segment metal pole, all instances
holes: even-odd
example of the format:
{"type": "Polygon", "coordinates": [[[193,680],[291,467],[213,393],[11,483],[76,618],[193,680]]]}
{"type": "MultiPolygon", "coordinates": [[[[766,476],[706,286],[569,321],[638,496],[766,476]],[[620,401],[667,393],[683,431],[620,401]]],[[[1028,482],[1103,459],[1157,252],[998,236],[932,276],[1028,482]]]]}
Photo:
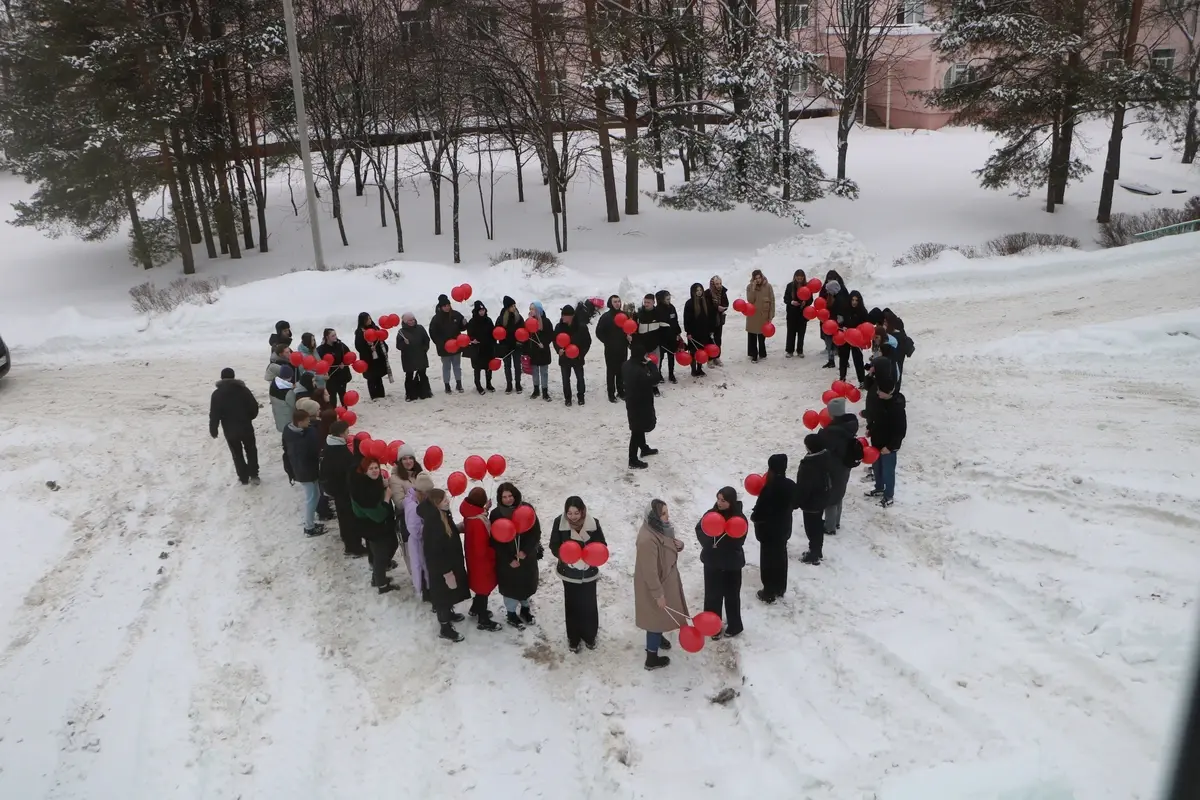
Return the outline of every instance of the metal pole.
{"type": "Polygon", "coordinates": [[[886,109],[885,128],[890,130],[890,122],[892,103],[892,74],[890,66],[887,73],[887,102],[886,109]]]}
{"type": "Polygon", "coordinates": [[[283,0],[283,5],[292,81],[296,110],[299,144],[304,170],[309,220],[314,249],[314,258],[316,269],[323,272],[326,268],[318,219],[317,201],[308,134],[308,122],[305,108],[301,68],[299,59],[294,11],[292,0],[283,0]]]}

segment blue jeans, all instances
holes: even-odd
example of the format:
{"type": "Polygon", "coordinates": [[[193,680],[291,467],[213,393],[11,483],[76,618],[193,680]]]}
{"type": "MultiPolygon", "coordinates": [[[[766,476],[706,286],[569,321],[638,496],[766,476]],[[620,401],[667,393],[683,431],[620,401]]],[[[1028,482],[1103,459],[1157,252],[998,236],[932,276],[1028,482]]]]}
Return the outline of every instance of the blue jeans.
{"type": "Polygon", "coordinates": [[[646,634],[646,651],[653,653],[657,653],[660,647],[662,639],[662,632],[647,632],[646,634]]]}
{"type": "Polygon", "coordinates": [[[313,528],[315,524],[315,518],[316,510],[320,497],[320,492],[318,483],[314,481],[312,482],[299,482],[304,491],[304,515],[303,522],[306,530],[313,528]]]}
{"type": "Polygon", "coordinates": [[[541,388],[548,390],[549,386],[548,381],[548,365],[532,365],[532,376],[534,389],[541,388]]]}
{"type": "Polygon", "coordinates": [[[442,365],[442,374],[444,383],[449,384],[451,379],[451,371],[453,371],[454,380],[461,384],[461,353],[454,353],[456,354],[441,357],[442,365]]]}
{"type": "Polygon", "coordinates": [[[502,597],[506,611],[511,614],[515,614],[521,608],[530,609],[530,600],[520,601],[512,598],[502,597]]]}
{"type": "Polygon", "coordinates": [[[882,491],[886,499],[892,499],[894,496],[896,480],[897,453],[893,451],[887,454],[881,454],[874,465],[875,483],[875,488],[882,491]]]}

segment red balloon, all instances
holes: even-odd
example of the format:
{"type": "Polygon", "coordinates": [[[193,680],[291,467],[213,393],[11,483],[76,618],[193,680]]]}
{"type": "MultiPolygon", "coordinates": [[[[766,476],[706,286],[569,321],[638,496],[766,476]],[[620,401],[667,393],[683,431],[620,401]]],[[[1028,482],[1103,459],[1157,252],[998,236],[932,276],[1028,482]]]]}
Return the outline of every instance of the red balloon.
{"type": "Polygon", "coordinates": [[[821,397],[822,403],[827,405],[831,400],[839,396],[838,392],[831,389],[823,392],[821,397]]]}
{"type": "Polygon", "coordinates": [[[718,345],[711,343],[706,345],[704,349],[709,358],[714,359],[720,357],[721,349],[718,345]]]}
{"type": "Polygon", "coordinates": [[[531,334],[539,332],[541,326],[541,322],[539,318],[531,317],[526,319],[525,324],[525,329],[531,334]]]}
{"type": "Polygon", "coordinates": [[[354,353],[348,352],[343,356],[342,363],[345,365],[350,365],[354,364],[357,360],[357,355],[354,353]]]}
{"type": "Polygon", "coordinates": [[[330,363],[323,361],[318,361],[315,365],[313,369],[314,372],[319,375],[325,375],[329,373],[330,369],[330,363]]]}
{"type": "Polygon", "coordinates": [[[808,410],[803,413],[802,419],[804,426],[810,430],[815,430],[819,424],[819,415],[817,411],[813,410],[808,410]]]}
{"type": "Polygon", "coordinates": [[[826,407],[819,412],[819,420],[822,427],[829,427],[832,423],[832,418],[830,413],[826,407]]]}
{"type": "Polygon", "coordinates": [[[850,385],[842,380],[834,380],[829,388],[839,396],[844,396],[850,385]]]}
{"type": "Polygon", "coordinates": [[[629,318],[626,314],[622,312],[615,315],[613,319],[613,323],[618,327],[622,327],[623,328],[626,322],[629,318]]]}
{"type": "Polygon", "coordinates": [[[327,354],[322,357],[322,361],[329,365],[333,365],[335,360],[333,354],[327,354]]]}
{"type": "Polygon", "coordinates": [[[296,352],[292,352],[289,357],[289,360],[292,366],[297,367],[301,366],[303,359],[303,354],[296,352]]]}
{"type": "Polygon", "coordinates": [[[812,320],[816,319],[818,315],[816,307],[811,305],[803,308],[802,315],[808,320],[812,320]]]}
{"type": "Polygon", "coordinates": [[[532,529],[536,522],[536,512],[531,506],[525,505],[521,505],[514,511],[512,519],[518,533],[524,533],[532,529]]]}
{"type": "Polygon", "coordinates": [[[746,305],[746,300],[739,298],[735,299],[732,305],[734,310],[740,313],[743,312],[746,305]]]}
{"type": "Polygon", "coordinates": [[[597,297],[592,299],[592,303],[594,307],[598,309],[604,307],[605,301],[601,298],[597,297]]]}
{"type": "Polygon", "coordinates": [[[745,316],[752,316],[755,314],[756,310],[755,306],[751,303],[747,302],[743,305],[742,312],[745,316]]]}
{"type": "Polygon", "coordinates": [[[846,397],[850,402],[855,403],[859,402],[862,396],[861,391],[857,387],[851,386],[846,395],[846,397]]]}
{"type": "Polygon", "coordinates": [[[811,299],[813,292],[806,286],[805,286],[796,291],[797,299],[803,302],[806,302],[811,299]]]}
{"type": "MultiPolygon", "coordinates": [[[[371,437],[369,433],[365,431],[361,431],[354,436],[355,440],[358,441],[369,440],[371,437]]],[[[350,411],[346,413],[351,413],[350,411]]]]}
{"type": "Polygon", "coordinates": [[[659,357],[657,353],[650,353],[647,357],[650,362],[656,365],[660,364],[659,363],[659,357]]]}
{"type": "Polygon", "coordinates": [[[726,523],[726,534],[737,539],[743,538],[748,532],[748,521],[743,517],[731,517],[726,523]]]}
{"type": "Polygon", "coordinates": [[[715,613],[710,611],[704,611],[696,615],[693,619],[693,625],[698,632],[703,636],[710,637],[718,635],[721,631],[723,626],[721,618],[715,613]]]}
{"type": "Polygon", "coordinates": [[[701,528],[705,534],[711,537],[717,537],[724,533],[725,529],[725,519],[718,511],[712,510],[702,516],[701,524],[701,528]]]}
{"type": "Polygon", "coordinates": [[[768,321],[763,324],[762,329],[762,335],[767,338],[770,338],[774,336],[776,332],[776,327],[773,322],[768,321]]]}
{"type": "Polygon", "coordinates": [[[362,374],[366,372],[368,368],[368,364],[365,360],[359,359],[354,362],[352,368],[356,373],[362,374]]]}
{"type": "Polygon", "coordinates": [[[569,343],[570,345],[570,337],[568,333],[564,332],[561,332],[556,335],[555,340],[556,345],[561,348],[566,348],[569,343]]]}
{"type": "Polygon", "coordinates": [[[692,357],[686,350],[681,350],[675,354],[675,358],[678,364],[685,367],[690,366],[692,362],[692,357]]]}
{"type": "Polygon", "coordinates": [[[464,461],[464,470],[469,477],[473,480],[482,480],[487,473],[486,461],[481,456],[475,455],[471,455],[464,461]]]}
{"type": "Polygon", "coordinates": [[[424,454],[423,463],[426,470],[431,472],[436,470],[442,466],[444,458],[443,450],[437,446],[429,446],[424,454]]]}
{"type": "Polygon", "coordinates": [[[864,347],[870,347],[875,335],[875,326],[868,322],[866,322],[859,325],[858,328],[864,339],[864,347]]]}
{"type": "Polygon", "coordinates": [[[494,372],[500,370],[502,367],[502,360],[499,358],[492,358],[489,362],[489,369],[494,372]]]}
{"type": "Polygon", "coordinates": [[[506,329],[501,326],[496,326],[493,331],[493,338],[497,341],[502,341],[506,339],[507,335],[506,329]]]}
{"type": "Polygon", "coordinates": [[[317,359],[312,354],[307,354],[303,356],[302,363],[304,368],[310,370],[317,364],[317,359]]]}
{"type": "Polygon", "coordinates": [[[368,328],[363,333],[364,339],[369,343],[375,343],[378,339],[378,334],[381,332],[373,328],[368,328]]]}
{"type": "Polygon", "coordinates": [[[564,353],[568,359],[574,359],[578,358],[580,352],[578,347],[573,344],[569,344],[565,349],[564,353]]]}
{"type": "Polygon", "coordinates": [[[513,541],[517,535],[517,528],[511,520],[501,518],[492,523],[491,529],[491,536],[497,541],[503,543],[508,543],[513,541]]]}
{"type": "Polygon", "coordinates": [[[831,316],[830,309],[824,308],[817,310],[817,318],[821,320],[822,322],[829,321],[831,316]]]}
{"type": "Polygon", "coordinates": [[[570,540],[563,542],[559,547],[558,556],[559,560],[569,565],[573,565],[582,560],[583,552],[581,545],[577,542],[570,540]]]}
{"type": "MultiPolygon", "coordinates": [[[[708,353],[704,350],[698,350],[695,355],[695,361],[700,365],[704,365],[709,361],[709,357],[708,353]]],[[[685,363],[682,365],[687,366],[687,364],[685,363]]]]}
{"type": "Polygon", "coordinates": [[[598,542],[592,542],[584,546],[583,551],[583,560],[588,566],[595,567],[600,567],[607,563],[610,554],[608,548],[605,544],[598,542]]]}
{"type": "Polygon", "coordinates": [[[398,460],[398,448],[388,444],[384,447],[384,455],[381,459],[389,463],[395,464],[398,460]]]}
{"type": "Polygon", "coordinates": [[[445,342],[444,347],[445,353],[452,355],[458,352],[460,348],[457,339],[450,339],[445,342]]]}
{"type": "Polygon", "coordinates": [[[381,470],[381,479],[385,482],[389,481],[390,473],[386,470],[381,470]]]}
{"type": "Polygon", "coordinates": [[[744,483],[744,487],[749,494],[753,496],[758,496],[762,490],[765,484],[765,480],[762,475],[756,473],[752,473],[745,478],[744,483]]]}
{"type": "Polygon", "coordinates": [[[684,625],[679,630],[679,643],[682,649],[689,653],[697,653],[703,648],[705,639],[696,628],[690,625],[684,625]]]}
{"type": "Polygon", "coordinates": [[[350,390],[345,392],[343,400],[345,407],[351,407],[357,404],[360,400],[360,396],[358,392],[354,390],[350,390]]]}
{"type": "Polygon", "coordinates": [[[857,440],[864,449],[870,446],[869,439],[865,437],[858,437],[857,440]]]}
{"type": "Polygon", "coordinates": [[[348,426],[353,427],[357,421],[357,416],[355,412],[347,410],[341,415],[340,419],[345,422],[348,426]]]}
{"type": "Polygon", "coordinates": [[[528,341],[530,337],[530,333],[526,328],[522,327],[517,329],[514,334],[514,337],[518,343],[523,343],[528,341]]]}
{"type": "Polygon", "coordinates": [[[463,301],[469,300],[473,294],[473,290],[470,284],[464,283],[459,287],[461,292],[463,296],[463,301]]]}
{"type": "Polygon", "coordinates": [[[829,319],[822,322],[822,332],[829,336],[833,336],[840,330],[837,322],[831,319],[829,319]]]}
{"type": "Polygon", "coordinates": [[[827,308],[827,300],[822,297],[817,297],[813,303],[814,307],[820,310],[827,308]]]}
{"type": "Polygon", "coordinates": [[[628,335],[635,334],[638,328],[638,324],[635,320],[627,318],[622,326],[622,330],[628,335]]]}
{"type": "Polygon", "coordinates": [[[456,497],[464,493],[467,487],[467,476],[461,472],[455,471],[450,474],[447,479],[447,489],[451,495],[456,497]]]}
{"type": "Polygon", "coordinates": [[[454,302],[463,302],[465,299],[461,285],[452,288],[450,295],[454,302]]]}
{"type": "Polygon", "coordinates": [[[870,465],[875,463],[880,456],[879,450],[868,445],[863,447],[863,463],[870,465]]]}
{"type": "Polygon", "coordinates": [[[846,344],[846,337],[844,333],[839,330],[838,332],[834,333],[832,339],[833,343],[836,347],[840,347],[846,344]]]}
{"type": "Polygon", "coordinates": [[[811,293],[815,294],[821,290],[822,283],[818,278],[814,278],[809,280],[806,286],[811,293]]]}
{"type": "Polygon", "coordinates": [[[845,331],[844,339],[846,343],[855,348],[863,348],[863,341],[861,331],[857,328],[850,328],[845,331]]]}
{"type": "Polygon", "coordinates": [[[488,458],[486,466],[488,472],[493,478],[498,478],[505,472],[507,465],[506,459],[502,456],[498,454],[494,454],[488,458]]]}
{"type": "MultiPolygon", "coordinates": [[[[404,445],[404,441],[399,439],[390,441],[388,444],[389,449],[395,449],[398,451],[404,445]]],[[[399,459],[391,459],[395,461],[399,459]]]]}
{"type": "Polygon", "coordinates": [[[466,332],[458,334],[456,340],[460,349],[465,348],[470,344],[471,340],[469,335],[466,332]]]}

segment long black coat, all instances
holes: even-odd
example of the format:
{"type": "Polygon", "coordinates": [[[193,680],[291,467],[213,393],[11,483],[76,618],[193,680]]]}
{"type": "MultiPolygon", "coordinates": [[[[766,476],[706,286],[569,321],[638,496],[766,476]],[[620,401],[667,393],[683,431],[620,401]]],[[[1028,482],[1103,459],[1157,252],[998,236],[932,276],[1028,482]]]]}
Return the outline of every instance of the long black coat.
{"type": "MultiPolygon", "coordinates": [[[[696,535],[701,548],[700,558],[703,564],[721,570],[741,570],[745,565],[744,545],[745,537],[737,538],[727,535],[714,538],[703,532],[701,522],[697,522],[695,529],[696,535]]],[[[718,513],[727,520],[736,517],[745,518],[741,500],[731,503],[730,508],[723,511],[714,506],[711,510],[718,513]]]]}
{"type": "Polygon", "coordinates": [[[524,326],[524,318],[515,305],[502,311],[496,321],[497,325],[504,328],[506,332],[506,338],[501,342],[497,343],[496,350],[496,355],[503,358],[513,351],[518,350],[520,346],[515,337],[516,331],[524,326]]]}
{"type": "Polygon", "coordinates": [[[349,478],[361,460],[345,446],[327,446],[322,451],[319,476],[321,487],[325,493],[333,497],[339,504],[343,502],[349,504],[349,478]]]}
{"type": "Polygon", "coordinates": [[[538,332],[531,334],[525,346],[532,366],[549,366],[552,359],[552,348],[554,337],[554,327],[548,318],[543,315],[540,319],[540,328],[538,332]]]}
{"type": "Polygon", "coordinates": [[[821,512],[830,504],[831,490],[830,459],[827,450],[805,455],[801,460],[797,476],[795,505],[806,512],[821,512]]]}
{"type": "Polygon", "coordinates": [[[849,293],[845,304],[845,312],[842,319],[839,324],[844,328],[856,327],[868,321],[868,311],[865,307],[862,295],[856,290],[849,293]],[[857,308],[853,304],[853,298],[857,298],[858,302],[857,308]]]}
{"type": "Polygon", "coordinates": [[[373,479],[366,475],[355,470],[350,473],[348,482],[350,498],[357,528],[356,532],[364,538],[376,541],[385,541],[390,537],[395,538],[394,508],[384,500],[386,488],[382,479],[373,479]],[[370,512],[375,516],[381,517],[381,521],[371,519],[366,512],[370,512]]]}
{"type": "Polygon", "coordinates": [[[713,342],[712,338],[717,325],[717,313],[715,307],[706,300],[702,305],[694,298],[690,298],[684,304],[684,330],[689,338],[689,349],[694,351],[697,346],[702,347],[713,342]]]}
{"type": "Polygon", "coordinates": [[[428,369],[429,365],[428,355],[431,339],[425,328],[418,323],[410,326],[404,324],[397,329],[396,340],[396,346],[400,353],[402,369],[406,372],[413,372],[428,369]]]}
{"type": "Polygon", "coordinates": [[[797,294],[797,290],[805,285],[803,284],[797,285],[794,280],[787,284],[784,291],[784,303],[786,311],[786,317],[788,322],[794,325],[807,322],[803,315],[804,309],[813,303],[811,295],[808,300],[800,300],[797,294]],[[799,305],[793,306],[791,302],[798,299],[799,305]]]}
{"type": "Polygon", "coordinates": [[[253,435],[253,420],[257,417],[259,409],[258,403],[250,389],[240,379],[222,379],[216,382],[216,387],[211,397],[209,425],[211,437],[216,438],[219,423],[227,439],[253,435]]]}
{"type": "Polygon", "coordinates": [[[631,358],[622,367],[622,376],[626,394],[625,401],[629,426],[632,433],[648,433],[654,430],[656,426],[654,399],[655,386],[661,381],[661,375],[652,362],[643,359],[631,358]]]}
{"type": "Polygon", "coordinates": [[[606,363],[616,366],[624,363],[628,357],[629,339],[624,330],[616,326],[614,320],[619,311],[610,309],[602,315],[597,323],[595,337],[603,344],[606,363]]]}
{"type": "Polygon", "coordinates": [[[851,471],[844,463],[850,443],[856,438],[859,426],[858,418],[851,412],[840,416],[833,420],[831,425],[821,430],[818,434],[828,455],[828,467],[830,475],[830,495],[826,506],[835,505],[844,499],[851,471]]]}
{"type": "Polygon", "coordinates": [[[474,369],[488,369],[490,360],[494,357],[495,341],[493,334],[495,325],[491,317],[473,315],[467,325],[466,331],[468,335],[474,342],[471,346],[471,364],[474,369]]]}
{"type": "Polygon", "coordinates": [[[756,539],[760,541],[786,541],[791,537],[793,511],[798,507],[796,495],[796,484],[786,476],[787,458],[782,455],[773,455],[768,462],[769,467],[767,481],[758,498],[750,517],[754,525],[756,539]]]}
{"type": "Polygon", "coordinates": [[[907,432],[906,400],[903,394],[897,391],[888,399],[877,397],[870,421],[870,439],[872,446],[880,450],[886,448],[894,452],[900,449],[907,432]]]}
{"type": "Polygon", "coordinates": [[[466,330],[467,324],[462,314],[452,309],[448,314],[438,309],[428,325],[428,334],[434,345],[438,356],[443,357],[449,355],[445,350],[445,344],[448,340],[453,339],[466,330]]]}
{"type": "MultiPolygon", "coordinates": [[[[528,531],[515,537],[511,542],[503,543],[490,539],[496,554],[496,569],[499,593],[504,597],[521,601],[527,600],[535,594],[539,583],[538,560],[541,547],[541,533],[540,520],[535,520],[534,526],[528,531]],[[525,558],[517,560],[517,552],[525,552],[525,558]],[[519,564],[515,568],[511,566],[515,560],[519,564]]],[[[518,495],[516,504],[512,507],[498,506],[489,514],[492,523],[501,518],[511,519],[517,507],[528,504],[522,502],[518,495]]]]}
{"type": "MultiPolygon", "coordinates": [[[[389,371],[387,354],[390,349],[385,341],[376,341],[370,344],[366,341],[363,328],[358,328],[355,334],[355,346],[360,358],[369,365],[364,375],[369,378],[386,376],[389,371]]],[[[368,327],[380,330],[374,324],[368,327]]]]}
{"type": "Polygon", "coordinates": [[[449,512],[438,509],[429,499],[418,504],[417,512],[423,524],[423,549],[429,584],[430,601],[435,608],[448,607],[471,598],[470,594],[461,533],[449,512]],[[447,583],[445,576],[448,572],[453,574],[455,585],[452,589],[447,583]]]}
{"type": "Polygon", "coordinates": [[[331,395],[342,392],[351,380],[353,374],[350,366],[343,363],[345,355],[351,352],[348,346],[340,340],[335,340],[333,344],[323,343],[317,347],[316,354],[318,358],[322,358],[326,355],[333,355],[333,361],[325,383],[331,395]]]}

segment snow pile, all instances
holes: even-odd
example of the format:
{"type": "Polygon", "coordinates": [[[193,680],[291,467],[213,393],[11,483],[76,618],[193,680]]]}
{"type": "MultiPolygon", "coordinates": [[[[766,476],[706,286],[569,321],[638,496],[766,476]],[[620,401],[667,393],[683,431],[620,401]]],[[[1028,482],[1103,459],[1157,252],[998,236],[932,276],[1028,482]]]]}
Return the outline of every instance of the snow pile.
{"type": "Polygon", "coordinates": [[[1120,322],[1050,332],[1042,331],[1027,331],[999,341],[985,348],[984,353],[1004,358],[1026,360],[1039,366],[1059,369],[1065,366],[1077,369],[1085,366],[1099,368],[1112,364],[1126,363],[1134,370],[1144,370],[1151,367],[1179,370],[1200,367],[1200,308],[1185,311],[1138,318],[1120,322]]]}

